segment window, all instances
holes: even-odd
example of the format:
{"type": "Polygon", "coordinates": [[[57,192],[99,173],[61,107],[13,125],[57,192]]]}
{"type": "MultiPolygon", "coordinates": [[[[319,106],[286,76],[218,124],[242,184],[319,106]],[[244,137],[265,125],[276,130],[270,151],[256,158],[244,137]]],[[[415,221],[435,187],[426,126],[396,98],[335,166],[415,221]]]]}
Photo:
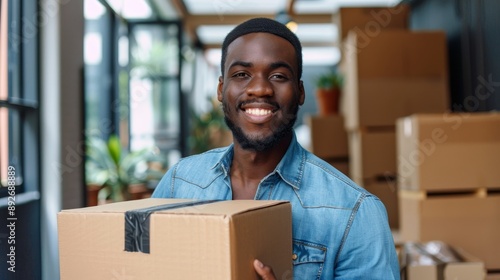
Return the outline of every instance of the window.
{"type": "Polygon", "coordinates": [[[181,99],[180,78],[181,63],[180,56],[181,42],[180,31],[181,25],[177,22],[159,22],[134,22],[129,24],[130,55],[131,59],[130,68],[130,95],[129,99],[130,117],[130,143],[133,150],[152,146],[156,146],[165,157],[170,158],[179,157],[183,152],[185,136],[181,128],[184,125],[182,115],[184,113],[181,99]]]}
{"type": "MultiPolygon", "coordinates": [[[[180,20],[167,21],[159,20],[156,9],[150,7],[151,1],[142,1],[84,0],[85,20],[84,50],[85,116],[85,134],[88,140],[99,138],[106,140],[113,136],[118,136],[124,154],[148,149],[161,164],[148,164],[148,169],[145,173],[149,174],[150,169],[154,169],[154,173],[163,175],[168,164],[173,164],[185,153],[187,145],[185,112],[183,98],[181,91],[181,41],[182,30],[180,20]]],[[[86,172],[87,189],[96,184],[101,187],[103,179],[95,177],[90,163],[86,172]]],[[[146,184],[150,190],[155,187],[159,179],[155,176],[147,176],[146,184]]],[[[91,162],[87,156],[86,164],[91,162]]]]}
{"type": "Polygon", "coordinates": [[[36,29],[37,20],[36,15],[37,1],[25,1],[2,1],[1,11],[0,54],[0,182],[0,197],[8,196],[8,186],[15,186],[16,195],[24,192],[39,191],[39,184],[38,113],[38,104],[37,47],[38,41],[36,29]]]}

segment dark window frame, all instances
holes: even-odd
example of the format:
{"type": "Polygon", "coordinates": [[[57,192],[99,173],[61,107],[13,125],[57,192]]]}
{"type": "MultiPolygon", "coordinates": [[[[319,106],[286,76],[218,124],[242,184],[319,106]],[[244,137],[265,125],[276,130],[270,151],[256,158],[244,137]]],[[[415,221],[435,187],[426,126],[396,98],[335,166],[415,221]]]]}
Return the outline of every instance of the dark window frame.
{"type": "MultiPolygon", "coordinates": [[[[19,128],[11,127],[11,120],[9,116],[9,137],[14,129],[19,129],[19,152],[19,161],[16,175],[22,178],[16,182],[16,195],[20,200],[28,192],[27,197],[39,197],[41,179],[40,164],[40,134],[39,89],[39,40],[37,30],[29,29],[38,27],[38,1],[22,0],[8,0],[8,45],[7,49],[8,55],[8,92],[7,99],[0,99],[0,108],[6,108],[10,116],[12,111],[19,115],[19,128]]],[[[8,189],[3,184],[0,188],[0,198],[8,196],[8,189]]],[[[9,165],[10,167],[10,151],[11,141],[9,138],[9,165]]],[[[0,168],[7,170],[8,166],[0,166],[0,168]]]]}

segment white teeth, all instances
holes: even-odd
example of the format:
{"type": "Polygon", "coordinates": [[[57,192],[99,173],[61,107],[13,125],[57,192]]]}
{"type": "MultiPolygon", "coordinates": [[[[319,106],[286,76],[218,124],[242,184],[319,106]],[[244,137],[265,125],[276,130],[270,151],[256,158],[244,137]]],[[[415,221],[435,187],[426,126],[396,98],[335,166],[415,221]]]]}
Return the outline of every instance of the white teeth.
{"type": "Polygon", "coordinates": [[[259,116],[271,114],[273,112],[270,110],[255,108],[251,108],[253,109],[247,109],[246,112],[252,115],[257,115],[259,116]]]}

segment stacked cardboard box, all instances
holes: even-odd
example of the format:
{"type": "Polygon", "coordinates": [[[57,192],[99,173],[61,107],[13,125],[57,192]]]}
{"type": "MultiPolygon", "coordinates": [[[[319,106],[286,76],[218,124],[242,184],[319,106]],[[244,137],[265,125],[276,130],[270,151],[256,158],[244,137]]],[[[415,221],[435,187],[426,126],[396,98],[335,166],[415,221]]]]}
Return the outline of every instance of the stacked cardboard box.
{"type": "Polygon", "coordinates": [[[393,179],[396,175],[396,152],[395,123],[398,118],[420,112],[445,112],[448,107],[448,73],[446,40],[444,32],[413,32],[406,29],[409,15],[409,7],[399,6],[391,9],[375,8],[352,8],[340,10],[340,33],[342,37],[342,53],[341,70],[345,77],[340,110],[345,117],[345,126],[348,133],[350,165],[350,177],[371,192],[379,195],[387,208],[391,227],[398,228],[398,204],[396,183],[393,179]]]}
{"type": "Polygon", "coordinates": [[[484,280],[485,274],[484,262],[460,248],[454,248],[440,241],[431,241],[426,243],[414,242],[404,243],[400,254],[401,280],[452,280],[456,279],[479,280],[484,280]]]}
{"type": "Polygon", "coordinates": [[[394,29],[407,29],[409,23],[410,9],[409,5],[402,4],[392,8],[378,7],[341,7],[338,13],[334,14],[334,23],[338,26],[339,34],[341,41],[345,38],[350,30],[360,31],[370,33],[377,32],[381,30],[394,29]]]}
{"type": "Polygon", "coordinates": [[[492,272],[487,274],[485,280],[500,280],[500,272],[496,271],[498,272],[492,272]]]}
{"type": "Polygon", "coordinates": [[[233,279],[259,279],[252,266],[254,258],[260,259],[265,263],[271,264],[277,275],[292,275],[292,264],[291,207],[288,202],[278,201],[245,200],[227,201],[194,201],[178,199],[144,199],[62,211],[58,216],[58,227],[60,266],[61,279],[233,279]]]}
{"type": "Polygon", "coordinates": [[[400,235],[402,240],[417,241],[440,240],[461,248],[484,261],[487,269],[500,269],[500,205],[500,113],[455,113],[451,114],[418,114],[399,119],[397,123],[398,177],[400,216],[400,235]]]}
{"type": "Polygon", "coordinates": [[[347,175],[349,174],[348,165],[348,158],[347,135],[344,126],[344,118],[340,115],[334,115],[320,116],[306,115],[304,118],[304,123],[306,123],[310,129],[310,137],[311,139],[310,146],[306,148],[314,154],[328,162],[343,173],[347,175]]]}
{"type": "Polygon", "coordinates": [[[449,95],[448,90],[448,72],[446,38],[444,32],[437,31],[429,32],[414,32],[406,30],[392,30],[383,32],[363,43],[363,35],[353,31],[349,33],[343,49],[345,55],[343,68],[345,79],[343,91],[342,110],[345,117],[345,125],[350,132],[363,127],[390,127],[394,128],[396,119],[416,113],[444,113],[448,108],[449,95]]]}

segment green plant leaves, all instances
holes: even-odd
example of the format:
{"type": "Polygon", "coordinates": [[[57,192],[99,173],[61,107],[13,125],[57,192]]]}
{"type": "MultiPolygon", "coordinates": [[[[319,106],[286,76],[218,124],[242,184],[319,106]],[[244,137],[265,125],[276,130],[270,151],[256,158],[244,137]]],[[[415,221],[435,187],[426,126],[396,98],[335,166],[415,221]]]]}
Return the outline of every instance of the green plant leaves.
{"type": "Polygon", "coordinates": [[[120,165],[121,155],[121,146],[119,138],[115,135],[111,135],[108,140],[107,145],[110,157],[117,166],[120,165]]]}
{"type": "Polygon", "coordinates": [[[339,88],[342,86],[343,82],[343,78],[341,74],[334,72],[330,72],[322,75],[317,78],[316,83],[317,88],[324,89],[328,89],[339,88]]]}
{"type": "Polygon", "coordinates": [[[164,172],[160,171],[151,172],[148,168],[148,162],[152,160],[160,163],[159,157],[154,155],[152,149],[144,149],[137,151],[127,153],[125,149],[122,149],[118,136],[112,134],[106,142],[99,137],[87,137],[86,159],[85,163],[86,173],[86,183],[103,186],[99,193],[99,199],[111,199],[114,201],[119,201],[126,199],[128,186],[132,184],[144,183],[150,180],[159,180],[164,172]]]}

